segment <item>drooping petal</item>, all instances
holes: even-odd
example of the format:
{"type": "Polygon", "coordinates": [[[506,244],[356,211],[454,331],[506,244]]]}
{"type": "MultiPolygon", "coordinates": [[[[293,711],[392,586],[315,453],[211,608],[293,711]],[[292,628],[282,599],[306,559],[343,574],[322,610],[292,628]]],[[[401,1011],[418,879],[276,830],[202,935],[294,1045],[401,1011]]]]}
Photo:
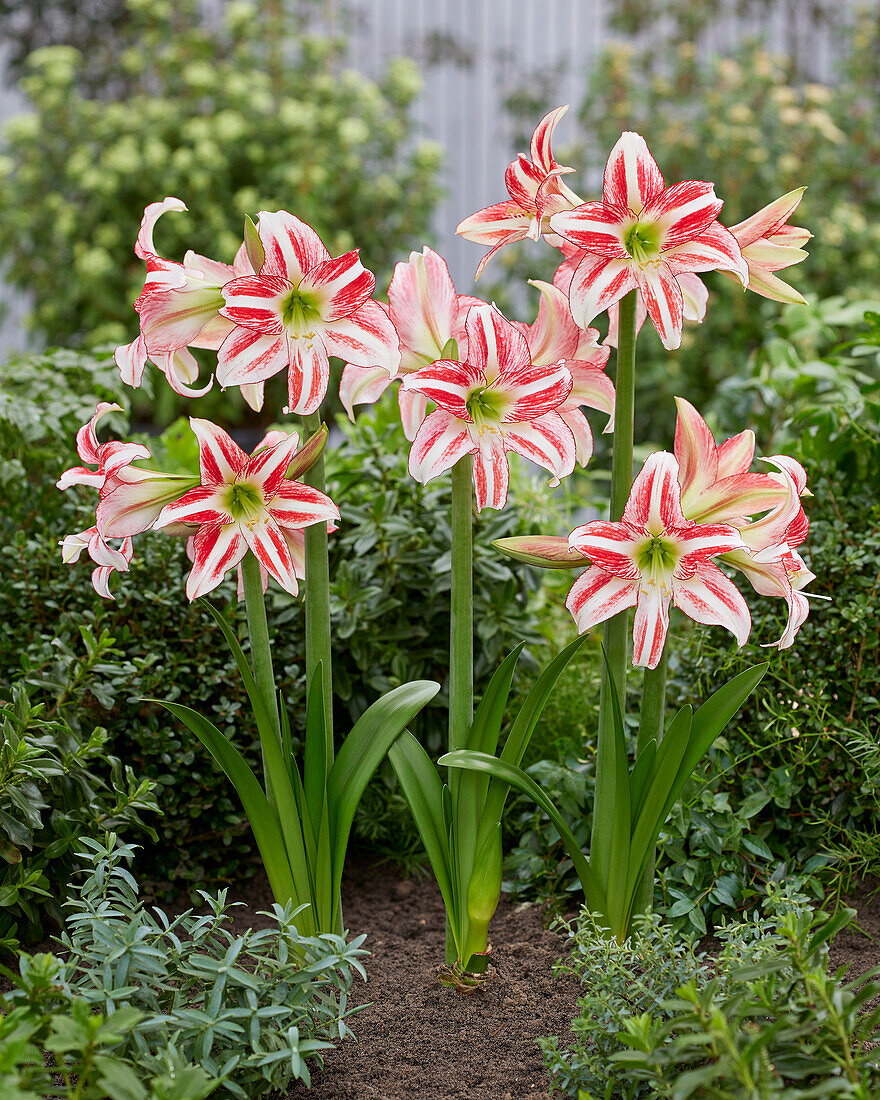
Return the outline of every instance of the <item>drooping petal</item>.
{"type": "Polygon", "coordinates": [[[647,311],[665,348],[672,351],[681,345],[684,304],[681,289],[671,269],[664,262],[654,267],[641,269],[637,268],[634,273],[647,311]]]}
{"type": "Polygon", "coordinates": [[[536,194],[547,173],[544,169],[533,164],[524,154],[520,153],[515,160],[510,163],[505,172],[505,184],[512,200],[522,209],[532,214],[536,213],[536,194]]]}
{"type": "Polygon", "coordinates": [[[227,571],[237,565],[247,551],[248,547],[237,523],[228,523],[224,525],[209,525],[201,527],[188,543],[193,555],[193,566],[186,583],[186,597],[191,601],[206,595],[221,583],[227,571]]]}
{"type": "Polygon", "coordinates": [[[681,529],[688,525],[681,508],[678,474],[678,464],[673,455],[667,452],[656,452],[649,456],[634,482],[623,516],[623,521],[639,529],[644,529],[658,535],[664,531],[681,529]]]}
{"type": "Polygon", "coordinates": [[[340,400],[350,419],[354,423],[354,408],[358,405],[375,403],[387,389],[392,380],[387,371],[382,366],[360,367],[347,364],[343,370],[339,387],[340,400]]]}
{"type": "Polygon", "coordinates": [[[605,202],[629,208],[637,216],[649,201],[665,187],[664,179],[643,138],[635,132],[624,132],[611,151],[604,171],[603,198],[605,202]]]}
{"type": "Polygon", "coordinates": [[[566,600],[566,606],[577,624],[578,632],[582,634],[620,612],[634,606],[638,596],[638,583],[607,573],[594,564],[575,581],[566,600]]]}
{"type": "Polygon", "coordinates": [[[751,627],[751,621],[748,607],[738,589],[716,565],[706,561],[698,566],[693,576],[683,579],[675,579],[673,586],[673,601],[676,606],[695,621],[705,625],[720,625],[732,632],[740,648],[748,639],[751,627]]]}
{"type": "Polygon", "coordinates": [[[584,414],[577,408],[570,408],[566,405],[559,410],[559,414],[572,433],[575,441],[575,454],[577,463],[583,467],[587,465],[593,453],[593,437],[591,428],[584,414]]]}
{"type": "Polygon", "coordinates": [[[252,525],[241,524],[241,534],[248,547],[252,551],[262,567],[287,591],[293,595],[297,595],[298,587],[295,566],[287,543],[281,528],[270,518],[263,522],[252,525]]]}
{"type": "Polygon", "coordinates": [[[285,333],[277,336],[268,335],[243,327],[236,327],[218,350],[216,377],[221,387],[237,385],[243,387],[263,382],[288,366],[290,359],[289,341],[285,333]]]}
{"type": "Polygon", "coordinates": [[[657,221],[662,233],[661,249],[666,249],[685,244],[706,231],[717,218],[724,204],[714,193],[714,184],[703,181],[684,181],[671,185],[653,197],[643,212],[643,218],[657,221]]]}
{"type": "Polygon", "coordinates": [[[557,485],[560,479],[573,471],[577,455],[576,441],[570,427],[558,412],[550,412],[526,422],[512,424],[505,428],[503,436],[507,448],[545,468],[554,476],[551,485],[557,485]]]}
{"type": "Polygon", "coordinates": [[[230,482],[245,469],[248,457],[225,430],[205,419],[190,417],[190,425],[199,443],[201,477],[203,485],[213,487],[230,482]]]}
{"type": "Polygon", "coordinates": [[[272,275],[253,275],[232,280],[221,289],[225,304],[220,312],[222,316],[239,326],[267,335],[279,335],[285,330],[282,318],[285,302],[291,294],[291,284],[285,279],[272,275]]]}
{"type": "Polygon", "coordinates": [[[157,255],[153,239],[153,233],[156,222],[165,212],[170,211],[182,212],[187,210],[186,205],[178,198],[170,196],[159,202],[149,204],[145,209],[140,225],[134,249],[135,255],[144,260],[157,255]]]}
{"type": "Polygon", "coordinates": [[[303,279],[298,290],[315,295],[323,321],[333,321],[350,316],[361,308],[370,297],[375,287],[375,277],[360,264],[358,249],[323,262],[310,270],[303,279]]]}
{"type": "Polygon", "coordinates": [[[670,593],[654,582],[639,588],[633,627],[633,651],[632,664],[637,667],[656,668],[662,655],[668,629],[670,593]]]}
{"type": "Polygon", "coordinates": [[[76,438],[76,445],[79,456],[84,462],[95,464],[101,464],[101,455],[100,446],[97,439],[97,425],[104,416],[112,412],[121,412],[122,408],[117,403],[98,402],[95,412],[88,422],[77,431],[76,438]]]}
{"type": "Polygon", "coordinates": [[[409,473],[417,481],[423,484],[450,468],[464,455],[471,452],[473,447],[465,425],[443,409],[437,409],[426,418],[419,427],[412,445],[409,458],[409,473]]]}
{"type": "Polygon", "coordinates": [[[286,211],[271,212],[261,211],[258,216],[258,234],[264,250],[265,258],[260,274],[265,276],[272,275],[285,279],[298,286],[303,275],[319,264],[330,259],[330,255],[315,231],[307,224],[286,211]]]}
{"type": "Polygon", "coordinates": [[[592,201],[569,211],[556,212],[550,219],[550,229],[581,250],[602,258],[629,258],[623,243],[623,233],[631,222],[631,213],[628,208],[599,201],[592,201]]]}
{"type": "Polygon", "coordinates": [[[476,507],[479,512],[485,507],[502,510],[506,502],[509,482],[509,468],[504,445],[504,438],[498,433],[490,431],[480,433],[478,446],[474,454],[473,465],[473,479],[476,507]]]}
{"type": "Polygon", "coordinates": [[[209,376],[208,380],[201,388],[192,384],[198,380],[199,364],[187,347],[173,352],[154,354],[154,360],[159,369],[163,371],[172,389],[181,396],[192,398],[204,396],[213,387],[213,376],[209,376]]]}
{"type": "Polygon", "coordinates": [[[406,391],[401,385],[398,391],[398,399],[402,424],[405,436],[408,440],[413,441],[420,425],[426,417],[427,405],[427,399],[422,393],[406,391]]]}
{"type": "Polygon", "coordinates": [[[531,214],[524,212],[514,201],[506,200],[476,212],[458,224],[455,233],[467,240],[480,244],[497,246],[526,238],[531,221],[531,214]]]}
{"type": "Polygon", "coordinates": [[[705,317],[708,300],[708,290],[697,274],[685,272],[676,276],[677,280],[682,291],[684,306],[684,320],[696,323],[701,323],[705,317]]]}
{"type": "Polygon", "coordinates": [[[126,384],[135,388],[140,387],[148,358],[145,339],[142,334],[129,344],[116,347],[114,354],[114,359],[119,370],[121,380],[126,384]]]}
{"type": "Polygon", "coordinates": [[[316,489],[298,482],[283,481],[268,505],[268,510],[274,521],[282,528],[304,528],[319,522],[336,523],[341,518],[338,508],[328,496],[316,489]]]}
{"type": "Polygon", "coordinates": [[[625,523],[601,521],[592,521],[573,530],[568,538],[570,548],[584,555],[605,572],[634,582],[641,575],[636,559],[646,540],[645,536],[625,523]]]}
{"type": "MultiPolygon", "coordinates": [[[[566,359],[564,363],[572,377],[573,385],[571,392],[565,404],[566,408],[585,405],[606,413],[609,417],[613,417],[615,400],[615,392],[613,383],[602,368],[578,359],[566,359]]],[[[604,348],[604,359],[606,362],[611,349],[604,348]]]]}
{"type": "Polygon", "coordinates": [[[606,310],[638,285],[630,260],[596,258],[590,254],[586,254],[576,270],[570,285],[569,296],[572,315],[579,326],[586,329],[598,314],[606,310]]]}
{"type": "Polygon", "coordinates": [[[400,362],[399,340],[386,308],[380,303],[368,299],[353,315],[334,320],[323,329],[322,338],[328,354],[342,359],[347,363],[363,367],[382,366],[391,378],[397,373],[400,362]]]}
{"type": "Polygon", "coordinates": [[[544,172],[548,173],[557,166],[552,154],[551,143],[553,133],[558,123],[568,110],[570,105],[562,105],[548,112],[540,121],[534,131],[530,143],[530,154],[532,162],[544,172]]]}

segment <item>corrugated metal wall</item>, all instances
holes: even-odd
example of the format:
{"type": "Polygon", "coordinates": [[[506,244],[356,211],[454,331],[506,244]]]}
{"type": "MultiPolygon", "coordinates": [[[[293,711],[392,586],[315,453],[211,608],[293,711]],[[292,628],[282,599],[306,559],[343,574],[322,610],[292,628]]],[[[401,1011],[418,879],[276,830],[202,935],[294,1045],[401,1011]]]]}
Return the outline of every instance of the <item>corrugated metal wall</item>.
{"type": "MultiPolygon", "coordinates": [[[[393,56],[412,56],[423,70],[425,85],[414,111],[421,135],[439,142],[446,151],[442,179],[446,194],[434,217],[438,246],[448,260],[461,293],[471,289],[474,268],[484,249],[454,237],[455,224],[473,211],[504,198],[503,171],[515,152],[510,127],[501,110],[503,98],[527,79],[538,77],[552,92],[552,105],[569,102],[575,110],[584,93],[586,73],[608,35],[606,0],[350,0],[325,0],[329,22],[348,27],[350,37],[349,64],[372,76],[378,75],[393,56]],[[348,7],[354,18],[344,19],[337,13],[348,7]]],[[[697,45],[704,53],[727,52],[745,37],[762,33],[771,49],[798,55],[819,79],[833,74],[833,28],[816,29],[808,0],[769,1],[758,9],[760,21],[729,15],[719,18],[697,45]]],[[[3,291],[8,308],[0,327],[0,357],[26,344],[22,321],[27,308],[23,297],[3,291]]],[[[0,92],[0,121],[21,110],[24,102],[13,88],[0,92]]],[[[206,10],[216,15],[224,0],[205,0],[206,10]]],[[[562,121],[559,140],[575,132],[562,121]]],[[[840,0],[842,15],[852,0],[840,0]]]]}

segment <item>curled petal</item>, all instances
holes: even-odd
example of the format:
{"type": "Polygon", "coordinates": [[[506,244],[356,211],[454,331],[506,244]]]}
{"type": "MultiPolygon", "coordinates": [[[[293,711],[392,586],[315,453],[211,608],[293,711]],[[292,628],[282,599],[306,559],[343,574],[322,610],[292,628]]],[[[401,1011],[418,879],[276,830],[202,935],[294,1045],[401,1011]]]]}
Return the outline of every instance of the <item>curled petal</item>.
{"type": "Polygon", "coordinates": [[[119,370],[121,380],[126,384],[135,388],[140,387],[148,358],[146,344],[143,335],[139,335],[136,339],[129,344],[117,347],[114,353],[114,359],[119,370]]]}
{"type": "Polygon", "coordinates": [[[339,387],[340,400],[347,413],[350,420],[354,422],[354,408],[358,405],[376,403],[392,382],[387,370],[381,366],[367,367],[359,367],[348,364],[344,367],[339,387]]]}
{"type": "Polygon", "coordinates": [[[185,212],[188,208],[181,200],[175,197],[167,197],[160,202],[149,204],[144,211],[134,249],[136,257],[147,260],[157,255],[153,240],[153,233],[156,222],[167,211],[185,212]]]}

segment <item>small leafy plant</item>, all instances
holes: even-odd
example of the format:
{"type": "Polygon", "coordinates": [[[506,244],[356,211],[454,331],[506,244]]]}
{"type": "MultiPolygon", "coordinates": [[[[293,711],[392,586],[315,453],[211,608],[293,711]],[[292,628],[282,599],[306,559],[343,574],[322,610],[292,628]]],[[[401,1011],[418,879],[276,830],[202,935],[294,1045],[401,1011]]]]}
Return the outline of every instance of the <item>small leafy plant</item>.
{"type": "MultiPolygon", "coordinates": [[[[311,938],[298,934],[293,906],[272,905],[267,928],[236,934],[226,893],[201,895],[207,911],[197,916],[191,910],[173,919],[157,908],[149,911],[138,898],[138,887],[127,867],[135,851],[110,834],[101,842],[85,840],[82,857],[91,867],[87,878],[68,902],[67,929],[60,939],[64,961],[49,955],[22,955],[13,989],[5,998],[10,1018],[21,1023],[7,1033],[19,1052],[0,1071],[17,1075],[26,1084],[40,1087],[70,1054],[68,1074],[80,1073],[86,1063],[102,1073],[104,1047],[122,1062],[114,1070],[120,1082],[128,1069],[156,1077],[184,1066],[198,1087],[221,1083],[224,1093],[244,1100],[274,1089],[285,1089],[293,1079],[310,1080],[309,1062],[350,1032],[345,1022],[347,994],[355,973],[362,974],[363,936],[350,941],[330,933],[311,938]],[[55,1057],[55,1067],[32,1064],[32,1053],[41,1045],[55,1057]],[[71,1021],[67,1029],[58,1020],[68,1014],[71,1021]],[[67,1034],[67,1047],[56,1036],[67,1034]]],[[[170,1097],[192,1100],[189,1094],[174,1092],[170,1097]]],[[[120,1100],[129,1099],[119,1086],[120,1100]]]]}

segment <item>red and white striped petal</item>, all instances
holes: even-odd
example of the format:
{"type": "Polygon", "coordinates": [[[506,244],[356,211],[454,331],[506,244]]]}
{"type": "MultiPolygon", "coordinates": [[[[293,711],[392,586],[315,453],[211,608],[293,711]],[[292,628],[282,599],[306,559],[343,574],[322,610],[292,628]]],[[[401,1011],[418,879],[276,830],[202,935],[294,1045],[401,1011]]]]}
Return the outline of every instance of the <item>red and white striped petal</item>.
{"type": "Polygon", "coordinates": [[[322,337],[327,353],[353,365],[365,367],[382,366],[391,378],[397,374],[400,363],[399,339],[386,308],[378,302],[368,300],[352,315],[329,322],[322,331],[322,337]]]}
{"type": "Polygon", "coordinates": [[[409,441],[413,441],[420,425],[424,421],[427,411],[427,399],[424,395],[417,392],[409,392],[401,386],[398,391],[398,398],[401,420],[405,436],[409,441]]]}
{"type": "Polygon", "coordinates": [[[529,235],[528,229],[523,232],[511,234],[494,246],[480,261],[475,271],[475,282],[479,280],[488,263],[498,250],[505,245],[526,239],[529,235]]]}
{"type": "Polygon", "coordinates": [[[636,604],[638,593],[638,583],[612,575],[593,565],[575,581],[566,600],[566,608],[570,611],[581,634],[636,604]]]}
{"type": "Polygon", "coordinates": [[[597,329],[592,327],[580,331],[579,342],[573,356],[574,360],[583,363],[592,368],[604,369],[610,357],[610,348],[599,343],[599,333],[597,329]]]}
{"type": "Polygon", "coordinates": [[[199,364],[188,348],[182,348],[176,351],[165,353],[154,353],[154,360],[159,369],[163,371],[172,389],[181,396],[192,398],[204,396],[213,387],[213,376],[209,376],[207,383],[200,388],[191,384],[198,380],[199,364]]]}
{"type": "Polygon", "coordinates": [[[676,580],[691,576],[700,566],[711,558],[743,547],[744,543],[739,532],[735,527],[725,524],[699,523],[689,527],[686,532],[676,532],[676,538],[681,556],[672,574],[676,580]]]}
{"type": "Polygon", "coordinates": [[[455,233],[465,239],[479,244],[497,246],[526,238],[532,219],[531,213],[523,211],[520,206],[509,199],[476,212],[458,224],[455,233]]]}
{"type": "Polygon", "coordinates": [[[218,354],[216,376],[219,385],[224,388],[231,385],[245,386],[263,382],[287,367],[290,361],[290,349],[287,335],[265,335],[251,329],[237,326],[219,349],[218,354]]]}
{"type": "Polygon", "coordinates": [[[686,502],[683,494],[683,509],[688,518],[700,523],[713,522],[729,523],[740,527],[746,517],[775,508],[787,498],[787,489],[771,475],[756,473],[744,473],[717,480],[699,494],[689,497],[686,502]]]}
{"type": "Polygon", "coordinates": [[[100,490],[104,485],[106,478],[104,473],[98,469],[94,471],[82,466],[70,468],[63,471],[56,483],[56,487],[61,490],[65,490],[74,485],[83,485],[100,490]]]}
{"type": "Polygon", "coordinates": [[[468,343],[467,351],[469,364],[484,373],[490,382],[499,374],[521,368],[530,368],[532,363],[528,345],[522,333],[493,306],[473,306],[466,317],[465,330],[468,343]]]}
{"type": "Polygon", "coordinates": [[[260,488],[266,502],[270,501],[280,489],[285,479],[287,470],[298,448],[299,440],[297,433],[277,433],[282,436],[273,440],[271,445],[256,448],[238,477],[245,480],[260,488]]]}
{"type": "Polygon", "coordinates": [[[633,651],[632,664],[637,667],[656,668],[662,655],[668,629],[670,592],[653,582],[639,588],[633,627],[633,651]]]}
{"type": "Polygon", "coordinates": [[[717,467],[717,478],[725,478],[747,473],[754,457],[755,445],[755,433],[750,429],[746,429],[736,435],[726,440],[718,446],[717,451],[718,462],[717,467]]]}
{"type": "Polygon", "coordinates": [[[506,447],[548,470],[554,476],[551,485],[557,485],[560,479],[573,471],[577,455],[577,447],[573,432],[564,418],[558,412],[550,412],[529,421],[507,425],[503,430],[503,436],[506,447]]]}
{"type": "Polygon", "coordinates": [[[674,350],[681,345],[684,303],[680,286],[671,269],[664,262],[654,267],[636,268],[634,273],[639,287],[640,296],[666,350],[674,350]]]}
{"type": "Polygon", "coordinates": [[[558,166],[553,157],[551,147],[552,136],[556,126],[568,110],[570,105],[562,105],[547,113],[540,121],[534,131],[530,143],[530,154],[532,162],[546,174],[558,166]]]}
{"type": "MultiPolygon", "coordinates": [[[[93,415],[88,422],[77,431],[76,440],[77,453],[84,462],[99,465],[102,459],[101,448],[98,442],[96,431],[98,422],[106,415],[112,412],[122,412],[121,406],[115,403],[99,402],[93,415]]],[[[148,451],[146,457],[150,457],[148,451]]]]}
{"type": "Polygon", "coordinates": [[[466,425],[443,409],[437,409],[427,417],[418,428],[409,456],[409,473],[417,481],[424,484],[452,467],[460,458],[474,450],[466,425]]]}
{"type": "Polygon", "coordinates": [[[638,285],[631,260],[597,258],[590,254],[585,254],[572,279],[569,291],[570,306],[573,318],[580,327],[586,329],[597,315],[606,310],[638,285]]]}
{"type": "Polygon", "coordinates": [[[509,482],[509,468],[505,450],[505,441],[501,434],[489,430],[480,432],[473,460],[473,479],[476,507],[479,512],[485,507],[502,510],[506,502],[509,482]]]}
{"type": "Polygon", "coordinates": [[[318,410],[325,397],[329,381],[330,371],[328,355],[322,333],[311,337],[288,338],[290,353],[288,368],[288,411],[293,414],[308,415],[318,410]]]}
{"type": "Polygon", "coordinates": [[[336,524],[340,519],[339,509],[328,496],[316,489],[298,482],[283,481],[268,504],[268,510],[273,519],[280,527],[294,529],[304,528],[320,522],[336,524]]]}
{"type": "Polygon", "coordinates": [[[190,417],[190,425],[199,443],[201,477],[203,485],[215,487],[230,482],[246,468],[248,457],[226,431],[206,419],[190,417]]]}
{"type": "Polygon", "coordinates": [[[537,366],[558,363],[560,359],[574,358],[583,334],[571,314],[567,295],[557,287],[539,280],[529,280],[530,284],[540,290],[540,304],[534,324],[518,326],[525,335],[533,364],[537,366]]]}
{"type": "Polygon", "coordinates": [[[225,304],[219,313],[236,325],[267,335],[280,335],[284,330],[282,317],[285,302],[293,289],[291,283],[284,278],[272,275],[253,275],[232,280],[221,289],[225,304]]]}
{"type": "Polygon", "coordinates": [[[141,384],[148,357],[145,340],[142,334],[129,344],[116,347],[114,354],[114,359],[119,370],[121,380],[126,384],[135,388],[139,388],[141,384]]]}
{"type": "Polygon", "coordinates": [[[724,203],[715,195],[714,184],[704,181],[684,181],[671,185],[653,197],[642,213],[643,219],[656,221],[662,232],[661,249],[666,249],[687,243],[706,230],[717,218],[724,203]]]}
{"type": "Polygon", "coordinates": [[[681,508],[678,476],[679,468],[674,456],[667,452],[656,452],[649,456],[634,482],[623,516],[623,521],[638,529],[643,529],[658,535],[665,531],[677,530],[689,526],[681,508]]]}
{"type": "MultiPolygon", "coordinates": [[[[576,407],[584,405],[606,413],[613,419],[615,400],[615,392],[613,384],[601,367],[578,359],[566,359],[564,365],[572,376],[573,386],[564,408],[576,407]]],[[[606,362],[610,353],[610,348],[602,348],[604,355],[597,357],[606,362]]],[[[605,431],[610,430],[611,420],[605,431]]]]}
{"type": "Polygon", "coordinates": [[[547,174],[545,170],[533,164],[524,154],[520,153],[515,160],[509,164],[505,172],[505,184],[512,201],[517,204],[523,210],[532,214],[536,213],[536,199],[537,191],[547,174]]]}
{"type": "Polygon", "coordinates": [[[701,323],[705,317],[708,300],[708,290],[697,274],[684,272],[676,276],[677,280],[682,291],[684,306],[683,314],[686,321],[701,323]]]}
{"type": "Polygon", "coordinates": [[[157,530],[174,524],[214,525],[231,523],[233,519],[225,504],[225,495],[220,487],[199,485],[185,493],[178,499],[164,506],[159,513],[154,525],[157,530]]]}
{"type": "Polygon", "coordinates": [[[105,538],[121,538],[130,537],[148,530],[166,506],[180,499],[193,485],[194,478],[183,476],[170,476],[134,467],[126,467],[106,483],[96,511],[96,526],[105,538]]]}
{"type": "Polygon", "coordinates": [[[676,606],[695,621],[705,625],[720,625],[729,630],[736,639],[738,646],[743,646],[748,639],[751,627],[750,613],[744,599],[732,581],[716,566],[710,562],[703,562],[697,569],[693,576],[685,579],[675,579],[673,583],[673,601],[676,606]]]}
{"type": "Polygon", "coordinates": [[[400,340],[401,345],[430,361],[440,358],[447,342],[455,333],[458,326],[459,303],[446,262],[435,252],[426,246],[421,253],[412,251],[408,262],[397,262],[388,290],[391,318],[400,340]]]}
{"type": "Polygon", "coordinates": [[[313,268],[330,259],[330,255],[317,233],[307,224],[286,211],[269,212],[263,211],[259,212],[258,234],[266,256],[260,275],[275,275],[297,286],[305,274],[313,268]]]}
{"type": "Polygon", "coordinates": [[[797,208],[807,188],[801,187],[791,191],[770,203],[748,218],[734,226],[730,227],[730,231],[736,238],[741,247],[744,248],[761,238],[770,236],[782,228],[797,208]]]}
{"type": "Polygon", "coordinates": [[[195,339],[190,342],[188,346],[217,351],[235,327],[233,323],[218,313],[201,329],[195,339]]]}
{"type": "Polygon", "coordinates": [[[503,368],[494,388],[507,399],[508,403],[501,417],[502,423],[515,423],[534,420],[552,412],[565,404],[572,390],[573,382],[567,367],[559,362],[548,366],[532,366],[513,369],[503,368]]]}
{"type": "Polygon", "coordinates": [[[485,385],[486,381],[483,371],[471,364],[448,360],[439,360],[431,365],[424,367],[415,373],[405,376],[402,382],[402,390],[419,393],[459,420],[472,422],[472,418],[467,408],[467,398],[476,385],[485,385]]]}
{"type": "Polygon", "coordinates": [[[304,277],[298,289],[314,295],[323,320],[329,322],[350,316],[361,308],[370,297],[375,287],[375,277],[360,264],[358,249],[330,259],[314,267],[304,277]]]}
{"type": "Polygon", "coordinates": [[[146,260],[157,255],[153,239],[153,233],[156,222],[165,212],[170,211],[182,212],[187,210],[186,205],[179,199],[175,197],[167,197],[160,202],[151,203],[145,209],[140,225],[134,249],[136,257],[146,260]]]}
{"type": "Polygon", "coordinates": [[[348,364],[344,367],[339,386],[340,400],[350,419],[354,423],[354,409],[357,405],[372,404],[378,401],[391,383],[392,379],[384,368],[379,366],[369,367],[359,367],[348,364]]]}
{"type": "Polygon", "coordinates": [[[800,555],[783,548],[776,559],[764,562],[743,551],[736,552],[724,559],[744,574],[754,589],[763,596],[785,598],[788,608],[788,619],[782,635],[775,643],[768,643],[781,649],[791,647],[797,633],[809,614],[809,601],[798,591],[816,577],[807,569],[800,555]],[[792,574],[796,578],[793,585],[792,574]]]}
{"type": "Polygon", "coordinates": [[[223,305],[222,291],[216,287],[204,287],[198,280],[188,280],[187,285],[181,288],[153,293],[144,292],[135,304],[149,355],[177,350],[192,343],[209,322],[215,318],[223,305]]]}
{"type": "Polygon", "coordinates": [[[712,270],[730,271],[738,276],[743,286],[747,285],[749,278],[749,269],[738,244],[731,233],[717,222],[712,222],[708,228],[687,242],[668,248],[662,253],[662,257],[675,275],[712,270]]]}
{"type": "Polygon", "coordinates": [[[570,548],[584,555],[605,572],[632,581],[641,576],[636,560],[637,555],[645,543],[647,536],[625,523],[601,521],[594,521],[573,530],[568,538],[570,548]]]}
{"type": "Polygon", "coordinates": [[[566,210],[553,214],[550,220],[551,229],[579,249],[607,259],[617,258],[622,259],[629,257],[623,243],[624,232],[632,223],[632,214],[628,208],[594,200],[572,210],[566,210]]]}
{"type": "Polygon", "coordinates": [[[186,588],[187,598],[191,601],[206,595],[220,584],[228,570],[237,566],[248,550],[248,546],[237,523],[228,523],[224,525],[210,525],[201,527],[190,541],[188,546],[193,558],[193,567],[187,579],[186,588]]]}
{"type": "Polygon", "coordinates": [[[559,414],[572,433],[575,441],[575,455],[577,463],[583,467],[587,465],[593,453],[593,437],[591,428],[584,414],[577,408],[570,408],[566,406],[559,410],[559,414]]]}
{"type": "Polygon", "coordinates": [[[603,198],[606,203],[627,207],[637,216],[656,194],[664,189],[664,179],[643,138],[635,132],[624,132],[611,151],[604,171],[603,198]]]}
{"type": "Polygon", "coordinates": [[[241,534],[248,547],[254,554],[261,566],[287,591],[294,595],[298,593],[298,587],[295,564],[291,556],[287,541],[280,527],[271,518],[264,522],[251,525],[241,524],[241,534]]]}
{"type": "Polygon", "coordinates": [[[701,414],[690,402],[681,397],[676,397],[677,415],[673,453],[679,467],[679,480],[682,496],[682,507],[687,515],[687,506],[718,479],[718,455],[714,438],[701,414]]]}

